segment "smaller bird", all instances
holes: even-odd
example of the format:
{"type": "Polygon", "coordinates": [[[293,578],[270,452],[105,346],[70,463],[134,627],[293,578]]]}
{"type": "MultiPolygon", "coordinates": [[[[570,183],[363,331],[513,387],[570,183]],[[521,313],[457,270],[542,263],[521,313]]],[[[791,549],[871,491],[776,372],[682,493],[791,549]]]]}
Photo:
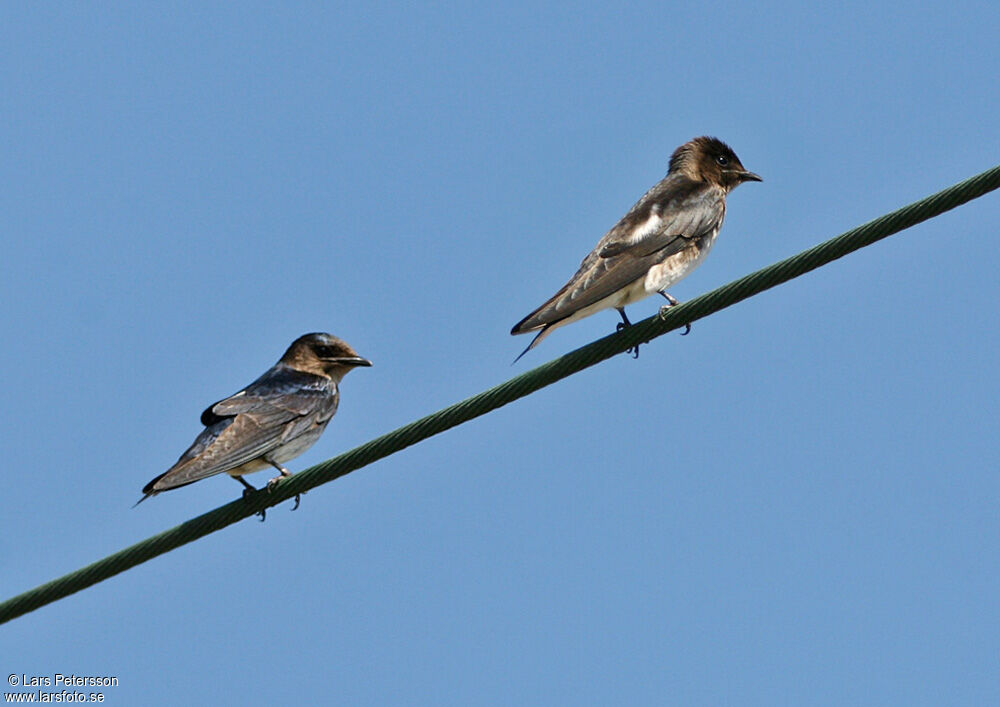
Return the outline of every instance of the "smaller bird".
{"type": "MultiPolygon", "coordinates": [[[[268,488],[290,473],[282,464],[302,454],[317,441],[337,410],[339,399],[338,385],[344,376],[355,367],[372,365],[370,361],[360,356],[344,341],[327,333],[309,333],[296,339],[276,364],[243,390],[208,407],[200,417],[205,428],[171,468],[150,481],[143,489],[144,495],[137,504],[158,493],[183,486],[204,478],[225,472],[245,486],[244,496],[257,489],[243,479],[243,475],[272,466],[281,473],[268,482],[268,488]]],[[[297,495],[294,510],[300,502],[297,495]]]]}
{"type": "Polygon", "coordinates": [[[745,169],[731,148],[718,138],[704,136],[695,138],[676,149],[671,157],[667,176],[650,189],[611,230],[606,233],[582,262],[577,272],[556,294],[513,327],[511,335],[539,332],[515,362],[536,345],[552,330],[608,308],[616,308],[622,319],[618,330],[631,325],[623,307],[658,292],[673,306],[679,302],[665,291],[686,276],[703,261],[714,243],[724,220],[727,193],[745,181],[762,181],[761,177],[745,169]]]}

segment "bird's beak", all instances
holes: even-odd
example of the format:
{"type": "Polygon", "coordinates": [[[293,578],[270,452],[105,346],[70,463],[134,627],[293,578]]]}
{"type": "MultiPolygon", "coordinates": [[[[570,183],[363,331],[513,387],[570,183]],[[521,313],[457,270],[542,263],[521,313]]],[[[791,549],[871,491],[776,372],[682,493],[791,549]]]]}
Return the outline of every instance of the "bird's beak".
{"type": "Polygon", "coordinates": [[[742,171],[736,173],[741,182],[752,181],[762,182],[763,181],[761,177],[755,173],[748,171],[742,171]]]}
{"type": "Polygon", "coordinates": [[[352,357],[341,357],[324,359],[324,360],[346,366],[355,366],[368,367],[372,366],[372,362],[360,356],[356,356],[352,357]]]}

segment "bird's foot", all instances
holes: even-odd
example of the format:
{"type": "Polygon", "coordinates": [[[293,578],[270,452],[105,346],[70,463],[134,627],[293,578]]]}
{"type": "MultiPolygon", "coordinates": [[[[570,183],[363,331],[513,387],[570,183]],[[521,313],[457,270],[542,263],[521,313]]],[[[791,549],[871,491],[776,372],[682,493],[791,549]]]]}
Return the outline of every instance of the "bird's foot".
{"type": "MultiPolygon", "coordinates": [[[[257,489],[240,476],[233,476],[233,478],[239,482],[245,487],[242,493],[242,498],[249,503],[253,495],[257,493],[258,489],[257,489]]],[[[254,515],[259,516],[261,522],[264,522],[266,515],[266,510],[262,509],[254,515]]]]}
{"type": "Polygon", "coordinates": [[[264,460],[279,471],[279,476],[269,479],[267,483],[267,490],[269,494],[282,478],[291,476],[291,473],[284,467],[280,464],[264,456],[264,460]]]}
{"type": "MultiPolygon", "coordinates": [[[[639,349],[639,343],[634,346],[626,349],[625,353],[632,354],[634,359],[638,359],[639,349]]],[[[623,323],[619,323],[616,328],[616,332],[622,331],[630,326],[623,323]]]]}
{"type": "MultiPolygon", "coordinates": [[[[269,494],[273,489],[282,479],[292,475],[289,471],[283,467],[276,465],[275,466],[279,469],[281,473],[268,481],[267,488],[269,494]]],[[[297,510],[300,504],[301,496],[303,494],[296,494],[295,498],[295,502],[291,510],[293,511],[297,510]]]]}
{"type": "MultiPolygon", "coordinates": [[[[678,305],[679,301],[669,294],[663,291],[658,292],[668,301],[668,304],[660,307],[659,315],[662,319],[671,308],[678,305]]],[[[685,326],[685,330],[680,335],[687,335],[691,330],[691,324],[687,323],[685,326]]]]}
{"type": "MultiPolygon", "coordinates": [[[[622,318],[622,322],[618,323],[616,327],[616,332],[620,332],[632,325],[625,313],[624,308],[618,308],[617,310],[622,318]]],[[[626,349],[625,353],[629,354],[629,353],[633,354],[633,358],[637,360],[639,353],[639,343],[634,346],[626,349]]]]}
{"type": "MultiPolygon", "coordinates": [[[[249,487],[243,490],[242,495],[243,499],[249,502],[257,491],[255,488],[249,487]]],[[[254,515],[259,517],[260,522],[264,522],[266,517],[266,509],[262,509],[254,515]]]]}

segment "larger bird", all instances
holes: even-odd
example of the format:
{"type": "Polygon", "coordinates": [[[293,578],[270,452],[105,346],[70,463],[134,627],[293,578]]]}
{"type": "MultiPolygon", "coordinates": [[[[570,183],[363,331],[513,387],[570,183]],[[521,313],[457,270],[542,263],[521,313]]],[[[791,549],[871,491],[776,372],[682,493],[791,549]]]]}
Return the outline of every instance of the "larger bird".
{"type": "Polygon", "coordinates": [[[201,415],[201,422],[206,427],[172,467],[149,482],[143,489],[143,500],[160,492],[183,486],[216,474],[227,473],[246,487],[245,493],[255,489],[241,476],[269,467],[277,469],[281,474],[269,481],[269,486],[289,473],[283,463],[303,453],[317,441],[337,410],[339,399],[338,384],[349,371],[358,366],[372,366],[371,362],[360,356],[344,341],[327,333],[310,333],[296,339],[276,364],[243,390],[208,407],[201,415]]]}
{"type": "Polygon", "coordinates": [[[606,233],[582,262],[577,272],[556,294],[513,327],[510,334],[538,333],[518,359],[539,343],[552,330],[608,308],[615,308],[623,319],[618,328],[631,325],[623,307],[658,292],[673,305],[678,303],[665,290],[686,276],[702,262],[714,243],[724,220],[727,194],[744,181],[762,181],[761,177],[745,169],[731,148],[716,138],[703,136],[694,139],[677,148],[671,157],[667,176],[650,189],[611,230],[606,233]]]}

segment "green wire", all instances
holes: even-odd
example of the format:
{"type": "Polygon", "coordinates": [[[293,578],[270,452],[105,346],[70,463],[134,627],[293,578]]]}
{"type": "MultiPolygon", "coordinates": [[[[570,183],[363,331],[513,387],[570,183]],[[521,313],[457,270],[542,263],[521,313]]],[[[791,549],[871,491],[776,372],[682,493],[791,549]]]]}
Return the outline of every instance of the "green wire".
{"type": "Polygon", "coordinates": [[[119,551],[85,567],[0,603],[0,624],[97,583],[322,484],[331,481],[439,433],[487,413],[622,352],[639,343],[643,343],[829,263],[852,252],[979,197],[1000,187],[1000,165],[940,192],[856,228],[787,259],[771,265],[714,290],[569,353],[474,396],[429,415],[292,476],[278,484],[271,492],[261,491],[247,499],[239,499],[119,551]]]}

